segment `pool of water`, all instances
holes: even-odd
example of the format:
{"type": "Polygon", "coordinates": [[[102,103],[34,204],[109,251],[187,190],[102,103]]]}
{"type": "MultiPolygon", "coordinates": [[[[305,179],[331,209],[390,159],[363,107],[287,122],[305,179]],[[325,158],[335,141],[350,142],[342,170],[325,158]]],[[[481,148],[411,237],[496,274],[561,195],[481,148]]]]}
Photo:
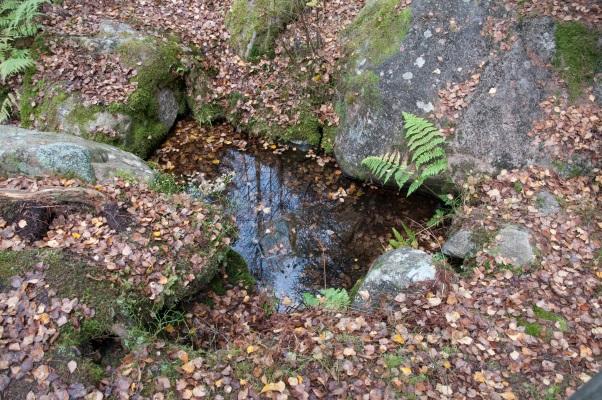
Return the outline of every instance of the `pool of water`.
{"type": "Polygon", "coordinates": [[[392,227],[400,227],[402,222],[410,225],[423,222],[432,215],[439,203],[433,198],[417,195],[407,199],[396,191],[370,187],[343,177],[333,161],[328,158],[320,158],[302,151],[259,143],[251,144],[228,127],[202,128],[181,123],[172,136],[158,153],[155,160],[175,173],[190,177],[209,176],[232,173],[232,180],[224,192],[230,212],[235,216],[239,234],[233,246],[245,259],[260,285],[272,289],[280,299],[288,297],[293,305],[299,301],[303,292],[312,292],[325,287],[351,287],[367,270],[370,264],[383,250],[389,238],[392,227]]]}

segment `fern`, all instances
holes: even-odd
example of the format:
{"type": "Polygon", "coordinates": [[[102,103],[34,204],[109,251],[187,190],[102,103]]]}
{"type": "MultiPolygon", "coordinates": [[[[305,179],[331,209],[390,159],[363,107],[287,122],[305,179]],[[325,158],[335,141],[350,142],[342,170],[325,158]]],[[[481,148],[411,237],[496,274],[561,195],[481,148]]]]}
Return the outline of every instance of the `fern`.
{"type": "MultiPolygon", "coordinates": [[[[48,0],[2,0],[0,7],[0,83],[5,84],[8,78],[20,74],[33,67],[35,63],[28,49],[16,48],[14,44],[16,40],[29,37],[34,36],[41,27],[36,23],[36,19],[40,14],[39,10],[43,4],[51,2],[48,0]]],[[[13,93],[9,93],[0,106],[0,123],[4,122],[9,119],[12,112],[16,107],[18,97],[13,93]]]]}
{"type": "Polygon", "coordinates": [[[404,231],[403,234],[394,228],[392,230],[394,238],[389,241],[389,245],[394,249],[405,247],[418,248],[418,242],[416,233],[410,228],[406,224],[402,223],[402,227],[404,231]]]}
{"type": "Polygon", "coordinates": [[[407,191],[407,197],[421,187],[428,178],[438,175],[447,170],[447,160],[443,146],[445,139],[438,129],[429,121],[409,113],[404,112],[406,146],[410,154],[410,159],[403,159],[399,151],[390,152],[380,156],[369,156],[361,162],[374,176],[386,184],[393,178],[400,190],[408,181],[413,180],[407,191]]]}

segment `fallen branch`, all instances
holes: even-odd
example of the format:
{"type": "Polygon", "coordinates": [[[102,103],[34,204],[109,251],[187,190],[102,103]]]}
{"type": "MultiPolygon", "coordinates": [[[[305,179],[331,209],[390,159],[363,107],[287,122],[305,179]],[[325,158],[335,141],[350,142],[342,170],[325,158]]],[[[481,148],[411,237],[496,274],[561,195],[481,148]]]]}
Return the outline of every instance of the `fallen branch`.
{"type": "Polygon", "coordinates": [[[0,202],[6,201],[11,202],[29,201],[50,206],[54,205],[75,204],[79,204],[93,207],[98,210],[107,198],[100,192],[92,189],[75,187],[77,188],[53,188],[41,189],[34,192],[12,189],[0,189],[0,202]]]}

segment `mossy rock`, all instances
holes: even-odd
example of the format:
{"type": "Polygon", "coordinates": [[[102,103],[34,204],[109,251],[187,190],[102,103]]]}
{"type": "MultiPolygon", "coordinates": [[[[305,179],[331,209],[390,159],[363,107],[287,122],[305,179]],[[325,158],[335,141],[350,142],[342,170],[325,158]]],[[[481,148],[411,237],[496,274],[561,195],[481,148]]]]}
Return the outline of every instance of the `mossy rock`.
{"type": "Polygon", "coordinates": [[[274,43],[278,35],[282,31],[286,24],[293,20],[303,9],[305,2],[296,0],[235,0],[226,18],[226,27],[230,33],[232,46],[241,57],[248,60],[256,60],[263,56],[274,56],[274,43]]]}
{"type": "MultiPolygon", "coordinates": [[[[161,40],[136,34],[129,37],[119,32],[119,42],[107,50],[117,54],[122,62],[131,68],[136,69],[137,73],[131,80],[136,83],[136,88],[124,103],[85,106],[77,92],[67,93],[63,82],[51,82],[39,81],[33,85],[31,75],[25,77],[21,98],[21,119],[24,126],[32,126],[40,130],[59,131],[118,146],[143,158],[147,158],[164,139],[175,122],[177,116],[183,114],[187,109],[184,78],[185,69],[180,60],[184,52],[175,40],[161,40]],[[35,102],[39,94],[43,94],[41,101],[35,102]]],[[[101,40],[107,40],[104,35],[101,40]]]]}

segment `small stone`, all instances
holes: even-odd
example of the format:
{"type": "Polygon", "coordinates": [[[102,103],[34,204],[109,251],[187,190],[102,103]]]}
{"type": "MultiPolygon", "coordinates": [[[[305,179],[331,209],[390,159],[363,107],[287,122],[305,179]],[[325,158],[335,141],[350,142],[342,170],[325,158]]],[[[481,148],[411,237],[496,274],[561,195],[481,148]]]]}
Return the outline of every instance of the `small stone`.
{"type": "Polygon", "coordinates": [[[423,34],[424,38],[427,39],[433,36],[433,35],[430,29],[427,29],[423,34]]]}
{"type": "Polygon", "coordinates": [[[442,248],[443,254],[449,257],[460,259],[465,259],[471,256],[476,250],[476,245],[472,239],[472,232],[465,229],[461,229],[452,234],[444,244],[442,248]]]}
{"type": "Polygon", "coordinates": [[[402,75],[403,80],[404,79],[407,80],[411,80],[413,77],[413,73],[411,72],[407,72],[402,75]]]}

